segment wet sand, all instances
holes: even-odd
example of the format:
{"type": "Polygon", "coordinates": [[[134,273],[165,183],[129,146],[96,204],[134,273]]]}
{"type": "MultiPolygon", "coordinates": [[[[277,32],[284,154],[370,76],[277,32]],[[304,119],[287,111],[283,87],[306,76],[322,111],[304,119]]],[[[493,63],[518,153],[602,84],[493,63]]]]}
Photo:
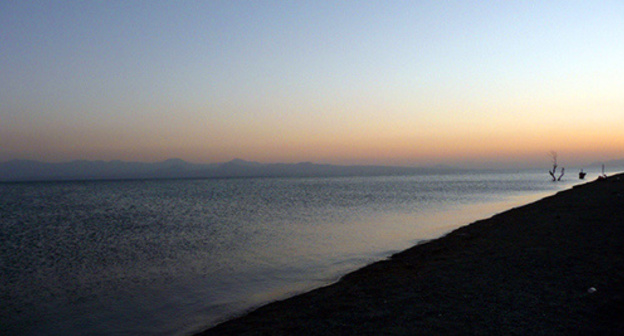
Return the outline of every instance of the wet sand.
{"type": "Polygon", "coordinates": [[[591,335],[624,335],[624,174],[578,186],[528,205],[516,208],[458,229],[443,237],[414,247],[347,275],[335,284],[264,306],[243,316],[213,327],[199,335],[433,335],[446,334],[591,335]]]}

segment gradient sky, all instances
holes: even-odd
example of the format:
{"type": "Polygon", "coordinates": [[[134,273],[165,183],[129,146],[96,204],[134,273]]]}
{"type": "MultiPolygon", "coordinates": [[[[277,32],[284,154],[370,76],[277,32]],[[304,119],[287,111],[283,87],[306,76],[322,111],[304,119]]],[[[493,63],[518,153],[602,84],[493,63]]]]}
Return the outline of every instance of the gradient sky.
{"type": "Polygon", "coordinates": [[[450,164],[467,167],[504,166],[510,167],[549,166],[548,151],[556,150],[563,165],[624,158],[624,1],[131,1],[0,1],[0,160],[29,159],[57,162],[77,159],[102,160],[159,161],[175,157],[198,163],[221,162],[236,158],[266,162],[314,161],[320,163],[417,165],[450,164]]]}

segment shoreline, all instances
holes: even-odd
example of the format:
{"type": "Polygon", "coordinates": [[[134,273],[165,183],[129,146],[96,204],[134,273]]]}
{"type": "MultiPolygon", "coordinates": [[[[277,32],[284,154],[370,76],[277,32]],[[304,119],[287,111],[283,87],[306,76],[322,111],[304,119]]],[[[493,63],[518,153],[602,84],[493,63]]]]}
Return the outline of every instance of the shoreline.
{"type": "Polygon", "coordinates": [[[604,181],[594,181],[578,185],[532,203],[515,208],[459,228],[442,237],[418,244],[387,259],[371,264],[344,276],[337,282],[287,299],[270,303],[238,317],[214,326],[196,335],[228,335],[251,334],[288,335],[295,334],[318,335],[361,334],[440,334],[473,333],[614,334],[624,329],[624,302],[624,174],[617,174],[604,181]]]}

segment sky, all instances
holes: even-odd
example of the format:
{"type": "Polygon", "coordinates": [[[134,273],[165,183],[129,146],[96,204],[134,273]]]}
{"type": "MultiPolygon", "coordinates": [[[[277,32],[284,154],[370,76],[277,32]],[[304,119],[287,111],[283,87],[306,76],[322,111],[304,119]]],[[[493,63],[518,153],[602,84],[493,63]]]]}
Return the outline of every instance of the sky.
{"type": "Polygon", "coordinates": [[[624,1],[138,1],[49,1],[0,1],[0,161],[24,159],[58,162],[74,160],[119,160],[152,162],[175,158],[198,163],[222,162],[237,158],[267,163],[312,161],[317,163],[422,166],[444,164],[465,167],[536,167],[550,165],[549,151],[556,151],[561,164],[579,165],[624,157],[624,1]]]}

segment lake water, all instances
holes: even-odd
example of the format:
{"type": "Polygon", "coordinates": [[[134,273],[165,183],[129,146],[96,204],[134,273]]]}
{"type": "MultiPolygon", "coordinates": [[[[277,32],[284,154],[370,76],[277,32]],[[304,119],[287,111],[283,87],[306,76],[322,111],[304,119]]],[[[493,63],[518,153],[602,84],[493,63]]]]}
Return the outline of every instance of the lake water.
{"type": "Polygon", "coordinates": [[[189,334],[258,305],[331,283],[346,273],[425,240],[437,237],[459,226],[550,194],[579,182],[574,176],[561,183],[550,182],[546,173],[530,172],[480,173],[394,177],[315,178],[273,178],[10,183],[0,184],[0,334],[21,335],[152,335],[189,334]]]}

